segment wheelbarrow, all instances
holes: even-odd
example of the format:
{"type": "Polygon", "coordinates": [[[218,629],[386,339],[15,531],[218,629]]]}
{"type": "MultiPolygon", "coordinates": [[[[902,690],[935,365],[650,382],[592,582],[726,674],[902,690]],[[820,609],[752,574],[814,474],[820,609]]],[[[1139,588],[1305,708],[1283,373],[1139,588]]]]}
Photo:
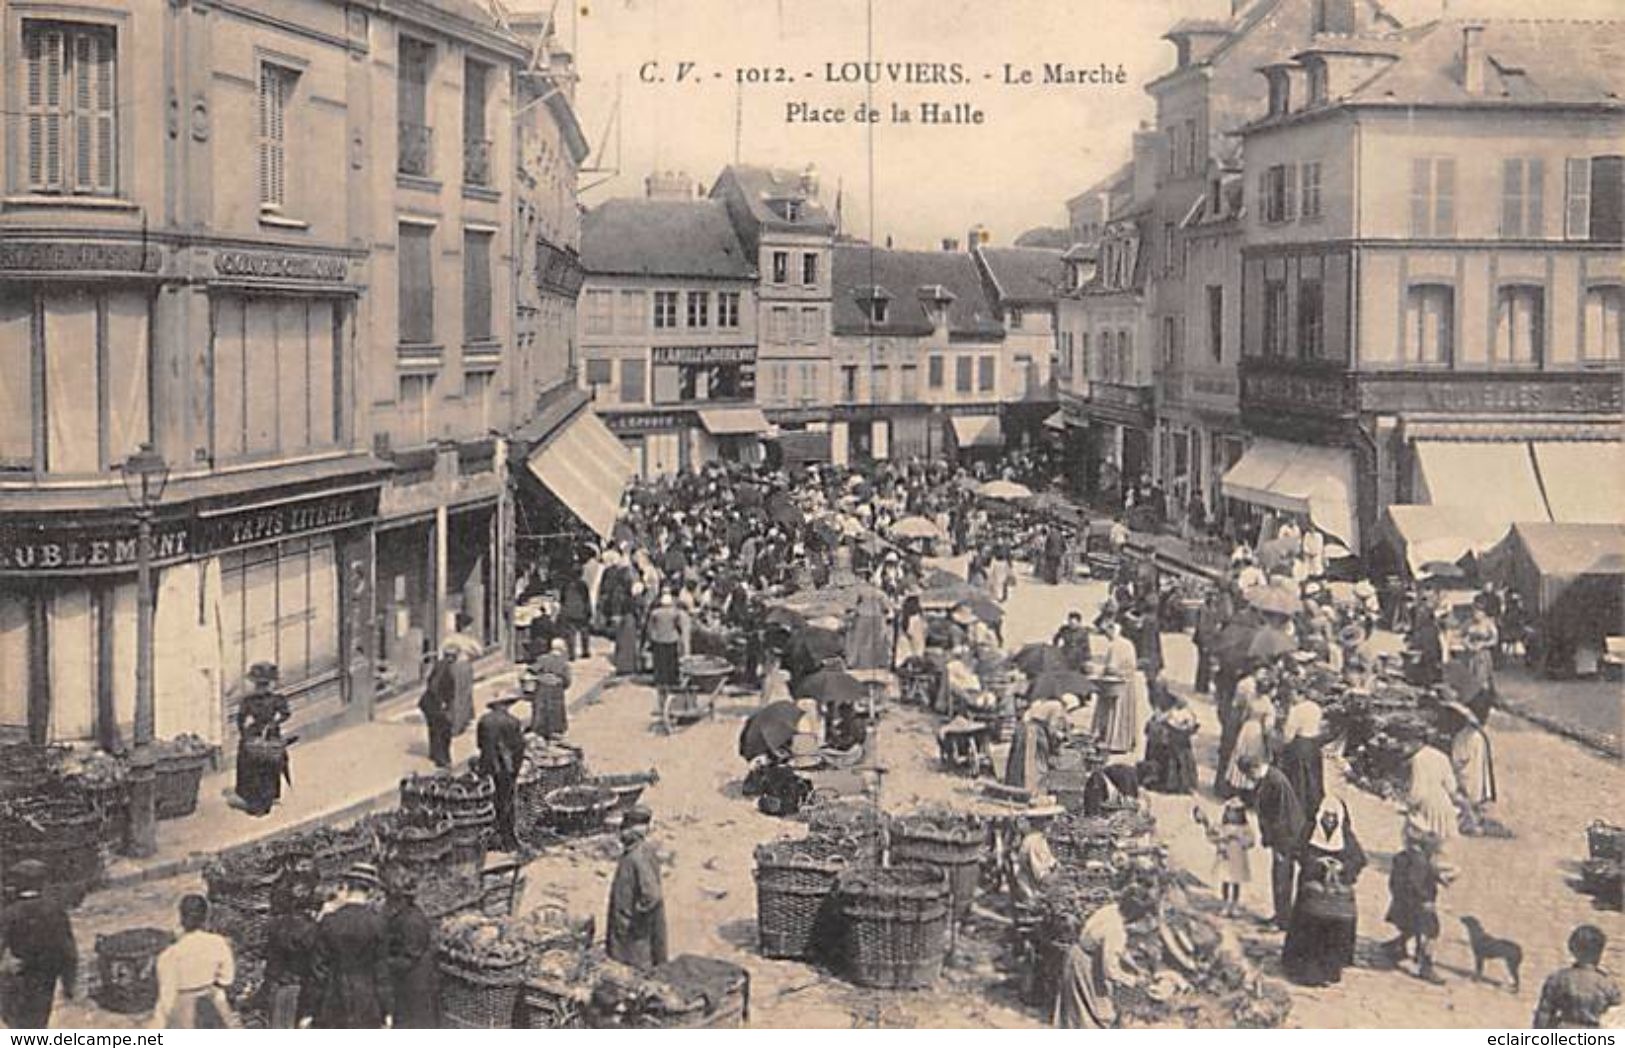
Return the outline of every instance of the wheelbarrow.
{"type": "Polygon", "coordinates": [[[661,704],[660,715],[665,732],[672,735],[680,728],[704,719],[714,719],[717,697],[735,668],[731,662],[716,656],[696,655],[683,658],[679,667],[680,682],[677,687],[668,691],[661,704]]]}

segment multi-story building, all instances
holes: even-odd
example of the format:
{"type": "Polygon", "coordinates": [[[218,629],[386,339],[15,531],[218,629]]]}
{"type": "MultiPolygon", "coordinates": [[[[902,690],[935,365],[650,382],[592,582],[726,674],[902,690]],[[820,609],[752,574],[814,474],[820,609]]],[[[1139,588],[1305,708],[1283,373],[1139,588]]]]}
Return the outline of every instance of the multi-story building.
{"type": "Polygon", "coordinates": [[[1153,447],[1153,476],[1167,497],[1166,511],[1183,512],[1193,491],[1203,496],[1206,511],[1219,507],[1211,501],[1213,472],[1222,472],[1241,432],[1234,372],[1226,379],[1196,349],[1212,340],[1206,306],[1209,282],[1226,263],[1213,250],[1210,225],[1203,235],[1203,284],[1194,288],[1187,232],[1208,200],[1221,195],[1215,184],[1241,171],[1236,129],[1258,113],[1258,67],[1309,45],[1312,39],[1344,40],[1397,29],[1398,23],[1374,0],[1237,0],[1229,19],[1184,19],[1164,35],[1175,47],[1175,67],[1145,86],[1156,103],[1155,133],[1160,136],[1160,160],[1148,223],[1150,263],[1147,292],[1156,353],[1157,383],[1157,438],[1153,447]],[[1207,392],[1196,392],[1197,375],[1207,392]]]}
{"type": "Polygon", "coordinates": [[[1059,355],[1058,301],[1068,287],[1068,267],[1064,250],[1020,247],[992,248],[972,237],[971,255],[984,284],[984,292],[1005,334],[1000,366],[1005,440],[1009,446],[1030,446],[1043,438],[1045,420],[1055,413],[1056,400],[1053,382],[1059,355]]]}
{"type": "MultiPolygon", "coordinates": [[[[835,370],[834,404],[794,418],[829,427],[834,461],[919,457],[996,452],[1004,447],[1001,407],[1012,378],[1005,364],[1004,333],[974,260],[966,251],[902,251],[843,240],[834,247],[833,365],[835,370]]],[[[771,394],[763,403],[777,403],[771,394]]]]}
{"type": "Polygon", "coordinates": [[[649,477],[694,469],[718,458],[737,460],[755,457],[768,424],[756,405],[759,389],[757,276],[753,257],[742,246],[722,201],[689,197],[685,199],[613,199],[586,214],[581,247],[586,276],[578,319],[583,363],[580,381],[593,395],[594,407],[632,454],[640,474],[649,477]]]}
{"type": "Polygon", "coordinates": [[[1368,547],[1388,505],[1413,502],[1466,510],[1481,522],[1621,520],[1620,497],[1622,242],[1625,238],[1625,107],[1620,66],[1597,41],[1618,38],[1618,24],[1519,21],[1480,23],[1443,21],[1390,41],[1319,43],[1268,69],[1269,112],[1244,129],[1248,201],[1243,259],[1242,412],[1247,429],[1261,438],[1223,478],[1224,494],[1266,509],[1302,515],[1357,550],[1368,547]]]}
{"type": "Polygon", "coordinates": [[[708,196],[724,206],[742,247],[757,274],[758,398],[769,419],[790,430],[828,423],[829,408],[838,401],[831,365],[831,254],[836,223],[819,200],[819,183],[813,167],[799,173],[735,163],[722,171],[708,196]]]}
{"type": "Polygon", "coordinates": [[[1120,210],[1123,198],[1132,194],[1133,169],[1131,164],[1125,163],[1107,176],[1066,201],[1065,205],[1068,215],[1068,227],[1071,243],[1093,249],[1098,244],[1103,234],[1107,218],[1111,214],[1120,210]]]}

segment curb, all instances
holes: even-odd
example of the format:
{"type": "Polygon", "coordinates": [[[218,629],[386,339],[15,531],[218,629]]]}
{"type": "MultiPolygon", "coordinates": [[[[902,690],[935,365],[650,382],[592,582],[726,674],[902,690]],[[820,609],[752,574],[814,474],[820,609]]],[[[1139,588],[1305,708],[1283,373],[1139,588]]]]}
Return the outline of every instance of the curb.
{"type": "MultiPolygon", "coordinates": [[[[374,794],[353,800],[340,807],[313,814],[298,822],[264,834],[237,842],[224,849],[243,847],[311,831],[320,827],[353,820],[392,807],[397,797],[398,786],[391,786],[374,794]]],[[[217,852],[193,852],[186,856],[161,861],[134,869],[106,876],[96,890],[101,891],[157,882],[199,872],[213,859],[217,852]]],[[[569,708],[573,710],[591,703],[616,679],[612,673],[591,684],[572,701],[569,708]]]]}
{"type": "Polygon", "coordinates": [[[1553,716],[1517,703],[1508,703],[1504,697],[1498,699],[1496,708],[1502,712],[1518,718],[1546,731],[1569,740],[1604,757],[1617,760],[1625,757],[1625,748],[1617,736],[1612,736],[1581,726],[1572,725],[1553,716]]]}

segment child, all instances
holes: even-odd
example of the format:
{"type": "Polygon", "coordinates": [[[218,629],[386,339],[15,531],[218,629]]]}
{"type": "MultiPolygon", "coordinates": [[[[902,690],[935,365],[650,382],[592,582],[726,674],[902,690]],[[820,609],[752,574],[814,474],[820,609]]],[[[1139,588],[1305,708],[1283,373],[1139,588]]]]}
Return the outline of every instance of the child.
{"type": "Polygon", "coordinates": [[[1384,952],[1396,963],[1407,956],[1409,939],[1416,938],[1417,975],[1428,982],[1439,983],[1443,981],[1434,969],[1431,956],[1431,944],[1440,935],[1440,924],[1436,907],[1438,888],[1446,882],[1446,876],[1438,861],[1438,838],[1434,835],[1423,831],[1407,830],[1403,850],[1395,856],[1389,878],[1390,903],[1385,919],[1399,931],[1397,937],[1383,945],[1384,952]]]}
{"type": "Polygon", "coordinates": [[[1618,982],[1598,966],[1608,943],[1605,933],[1595,926],[1587,924],[1576,927],[1569,936],[1568,948],[1574,962],[1569,968],[1555,972],[1545,981],[1531,1025],[1538,1029],[1569,1028],[1597,1028],[1612,1024],[1613,1017],[1605,1017],[1605,1013],[1622,1005],[1622,994],[1618,982]]]}
{"type": "Polygon", "coordinates": [[[1213,876],[1220,882],[1224,916],[1233,918],[1240,903],[1241,885],[1251,882],[1250,851],[1257,843],[1257,838],[1249,822],[1245,804],[1238,798],[1231,798],[1224,806],[1219,827],[1215,828],[1202,821],[1215,848],[1214,871],[1213,876]]]}

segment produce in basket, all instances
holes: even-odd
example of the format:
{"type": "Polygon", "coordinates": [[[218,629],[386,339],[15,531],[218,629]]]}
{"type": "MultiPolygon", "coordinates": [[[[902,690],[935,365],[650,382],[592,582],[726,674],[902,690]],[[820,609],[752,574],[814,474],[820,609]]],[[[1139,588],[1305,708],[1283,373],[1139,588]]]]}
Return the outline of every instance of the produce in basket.
{"type": "Polygon", "coordinates": [[[504,968],[522,963],[527,959],[528,947],[526,943],[511,936],[506,923],[475,913],[452,916],[441,923],[439,940],[441,952],[454,958],[484,968],[504,968]]]}

